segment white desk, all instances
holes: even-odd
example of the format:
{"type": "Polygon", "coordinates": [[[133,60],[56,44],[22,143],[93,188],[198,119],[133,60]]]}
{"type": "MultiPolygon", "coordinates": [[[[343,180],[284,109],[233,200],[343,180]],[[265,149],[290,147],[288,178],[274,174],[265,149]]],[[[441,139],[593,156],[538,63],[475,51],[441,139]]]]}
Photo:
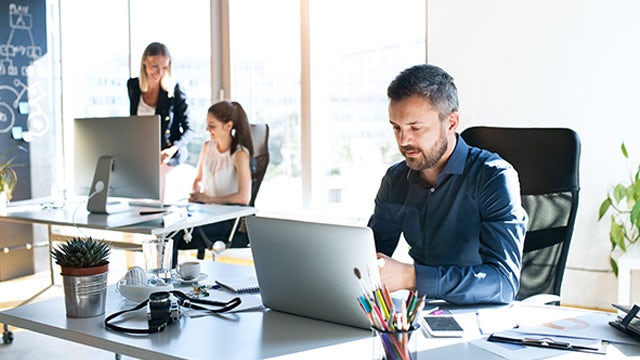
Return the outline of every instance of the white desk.
{"type": "MultiPolygon", "coordinates": [[[[329,346],[351,340],[366,339],[370,332],[358,329],[271,311],[258,311],[226,314],[196,318],[183,318],[179,324],[172,324],[164,332],[150,335],[127,335],[106,329],[103,324],[105,316],[83,319],[66,318],[63,298],[57,298],[12,309],[0,313],[0,321],[18,327],[125,355],[147,359],[258,359],[290,354],[311,349],[315,347],[329,346]]],[[[253,274],[253,268],[245,266],[208,262],[203,262],[204,270],[209,275],[205,283],[211,283],[218,277],[224,277],[253,274]]],[[[106,307],[106,314],[110,314],[123,308],[132,308],[133,304],[123,301],[110,285],[108,292],[106,307]]],[[[137,322],[126,326],[137,327],[144,322],[137,322]]]]}
{"type": "MultiPolygon", "coordinates": [[[[204,205],[198,204],[188,205],[188,217],[168,226],[163,225],[162,218],[165,214],[141,215],[136,212],[128,212],[109,215],[89,213],[86,209],[86,203],[82,201],[69,201],[64,204],[56,204],[48,198],[41,198],[12,202],[7,208],[0,208],[0,221],[47,224],[49,250],[52,245],[52,239],[55,235],[52,229],[54,226],[87,228],[149,235],[162,238],[180,230],[232,219],[236,219],[236,225],[241,217],[255,214],[255,208],[247,206],[217,205],[213,204],[204,205]]],[[[50,286],[54,285],[53,261],[49,255],[50,286]]],[[[125,243],[140,246],[143,239],[129,238],[124,240],[125,243]]],[[[46,288],[40,290],[30,298],[25,300],[25,304],[43,292],[46,288]]],[[[4,335],[9,334],[7,324],[4,324],[4,335]]]]}
{"type": "MultiPolygon", "coordinates": [[[[89,213],[86,209],[86,203],[77,201],[69,201],[62,207],[51,207],[52,202],[45,198],[12,202],[8,207],[0,209],[0,221],[9,221],[27,223],[38,223],[47,225],[49,246],[54,235],[52,226],[68,226],[93,229],[118,231],[128,233],[143,234],[162,237],[180,230],[243,217],[255,214],[255,208],[248,206],[223,205],[209,204],[205,205],[199,204],[188,205],[188,217],[168,226],[164,226],[162,222],[163,214],[141,215],[136,212],[127,212],[110,215],[89,213]]],[[[53,266],[50,258],[51,284],[53,284],[53,266]]],[[[141,240],[136,243],[136,239],[130,239],[132,244],[141,245],[141,240]]],[[[146,208],[133,208],[141,210],[146,208]]]]}
{"type": "MultiPolygon", "coordinates": [[[[104,316],[82,319],[66,318],[63,298],[57,298],[0,312],[0,321],[25,329],[121,354],[146,359],[256,359],[271,358],[294,359],[317,359],[336,358],[367,359],[371,358],[373,343],[368,331],[268,310],[252,311],[195,318],[184,318],[177,324],[172,324],[162,333],[147,335],[128,335],[108,330],[103,326],[104,316]]],[[[500,357],[468,342],[481,336],[475,323],[475,307],[457,309],[453,312],[465,329],[465,338],[433,339],[425,338],[420,332],[414,333],[418,337],[419,359],[500,359],[500,357]]],[[[254,273],[251,267],[203,261],[203,269],[209,276],[203,283],[212,283],[215,279],[254,273]]],[[[559,358],[578,359],[594,359],[617,358],[627,355],[640,357],[640,346],[610,345],[606,356],[564,351],[559,358]]],[[[125,302],[110,286],[106,306],[106,315],[124,308],[131,308],[132,304],[125,302]]],[[[553,307],[531,307],[527,312],[534,318],[541,314],[548,318],[558,312],[558,316],[563,316],[563,311],[586,312],[553,307]]],[[[120,325],[137,327],[144,323],[144,311],[136,315],[137,324],[121,323],[120,325]]]]}
{"type": "MultiPolygon", "coordinates": [[[[73,226],[88,228],[154,235],[160,235],[186,228],[199,226],[255,214],[255,208],[248,206],[224,205],[209,204],[205,205],[199,204],[194,204],[187,207],[189,216],[169,226],[163,226],[161,218],[165,214],[139,215],[135,212],[127,212],[110,215],[89,213],[86,209],[86,203],[68,202],[65,206],[58,208],[48,207],[46,199],[33,199],[13,202],[7,207],[0,210],[0,220],[30,223],[40,223],[48,225],[73,226]]],[[[132,207],[133,211],[145,209],[132,207]]],[[[153,209],[145,208],[151,210],[159,210],[153,209]]]]}

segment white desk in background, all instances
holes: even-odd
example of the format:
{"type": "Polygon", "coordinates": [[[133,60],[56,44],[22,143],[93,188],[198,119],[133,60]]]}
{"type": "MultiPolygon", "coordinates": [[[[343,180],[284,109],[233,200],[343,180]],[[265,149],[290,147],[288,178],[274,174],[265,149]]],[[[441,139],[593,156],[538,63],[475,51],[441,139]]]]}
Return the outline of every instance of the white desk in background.
{"type": "Polygon", "coordinates": [[[255,214],[255,208],[247,206],[204,204],[185,204],[189,216],[169,226],[163,226],[161,219],[165,215],[161,213],[146,215],[140,215],[136,212],[143,210],[160,210],[151,208],[131,207],[132,211],[109,215],[103,214],[91,214],[86,209],[86,203],[80,202],[68,202],[62,207],[53,207],[51,202],[44,198],[12,202],[8,207],[0,209],[0,220],[30,223],[40,223],[48,225],[70,226],[154,235],[161,235],[185,228],[199,226],[255,214]]]}
{"type": "MultiPolygon", "coordinates": [[[[312,359],[342,358],[349,359],[371,359],[374,339],[369,331],[269,310],[260,310],[196,317],[184,317],[177,323],[169,325],[164,332],[147,335],[128,335],[106,329],[103,324],[105,316],[81,319],[65,317],[64,298],[60,297],[0,312],[0,321],[21,328],[124,355],[145,359],[312,359]]],[[[420,331],[413,334],[418,337],[418,359],[503,359],[473,343],[482,339],[477,323],[476,313],[478,307],[457,307],[450,310],[465,329],[465,338],[426,338],[420,331]]],[[[588,311],[549,306],[545,307],[527,306],[517,303],[509,309],[523,318],[537,320],[541,322],[592,313],[588,311]]],[[[627,356],[640,356],[640,346],[610,344],[606,355],[556,350],[548,355],[563,359],[615,359],[627,356]]],[[[214,280],[255,274],[252,267],[206,261],[202,263],[204,272],[209,276],[201,284],[213,284],[214,280]]],[[[111,285],[108,290],[105,315],[124,309],[132,308],[134,304],[124,301],[111,285]]],[[[135,314],[135,322],[118,322],[120,326],[140,327],[145,321],[145,310],[135,314]]],[[[490,308],[500,314],[505,314],[497,309],[490,308]]]]}
{"type": "MultiPolygon", "coordinates": [[[[38,224],[43,224],[47,226],[49,247],[53,238],[60,232],[52,227],[67,227],[103,230],[162,237],[180,230],[243,217],[255,214],[255,208],[247,206],[224,205],[206,204],[191,204],[187,206],[187,216],[177,222],[167,226],[163,225],[162,218],[165,214],[159,213],[148,215],[139,215],[138,210],[158,210],[160,209],[140,208],[132,207],[132,211],[109,215],[101,214],[91,214],[86,209],[86,201],[68,201],[64,204],[57,204],[46,198],[12,202],[8,207],[0,209],[0,221],[5,221],[38,224]]],[[[133,237],[123,240],[139,246],[143,240],[133,237]]],[[[52,263],[50,258],[51,284],[54,280],[52,263]]]]}

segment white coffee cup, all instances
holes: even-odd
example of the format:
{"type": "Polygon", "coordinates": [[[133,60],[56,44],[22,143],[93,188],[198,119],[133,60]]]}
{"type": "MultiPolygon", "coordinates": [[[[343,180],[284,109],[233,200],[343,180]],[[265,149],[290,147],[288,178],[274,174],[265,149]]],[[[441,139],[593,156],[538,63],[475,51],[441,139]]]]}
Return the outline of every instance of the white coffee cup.
{"type": "Polygon", "coordinates": [[[176,268],[176,272],[180,275],[182,279],[186,280],[190,280],[194,279],[198,277],[200,273],[201,266],[199,262],[192,261],[190,262],[186,262],[179,264],[176,268]]]}

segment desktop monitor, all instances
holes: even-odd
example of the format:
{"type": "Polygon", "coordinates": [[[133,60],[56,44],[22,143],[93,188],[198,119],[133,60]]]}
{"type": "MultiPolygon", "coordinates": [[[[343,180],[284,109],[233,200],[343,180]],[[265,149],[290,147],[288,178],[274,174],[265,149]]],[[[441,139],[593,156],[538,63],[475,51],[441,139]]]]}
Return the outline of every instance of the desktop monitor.
{"type": "Polygon", "coordinates": [[[74,178],[76,195],[88,195],[87,209],[94,213],[113,213],[125,210],[130,206],[126,200],[117,198],[160,200],[160,118],[157,114],[150,116],[140,116],[93,118],[76,118],[74,124],[74,178]]]}

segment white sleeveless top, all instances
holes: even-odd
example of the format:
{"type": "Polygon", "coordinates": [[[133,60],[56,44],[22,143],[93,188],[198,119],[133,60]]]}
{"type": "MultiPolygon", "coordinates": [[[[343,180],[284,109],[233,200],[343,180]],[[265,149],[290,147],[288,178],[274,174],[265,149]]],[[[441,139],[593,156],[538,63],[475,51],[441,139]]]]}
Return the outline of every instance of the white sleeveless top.
{"type": "Polygon", "coordinates": [[[207,140],[206,150],[204,154],[203,165],[203,175],[202,184],[204,193],[210,196],[226,196],[238,192],[238,178],[234,163],[234,158],[239,151],[244,151],[249,155],[249,151],[245,147],[238,145],[236,152],[231,156],[230,149],[222,153],[218,151],[217,144],[217,140],[207,140]]]}

